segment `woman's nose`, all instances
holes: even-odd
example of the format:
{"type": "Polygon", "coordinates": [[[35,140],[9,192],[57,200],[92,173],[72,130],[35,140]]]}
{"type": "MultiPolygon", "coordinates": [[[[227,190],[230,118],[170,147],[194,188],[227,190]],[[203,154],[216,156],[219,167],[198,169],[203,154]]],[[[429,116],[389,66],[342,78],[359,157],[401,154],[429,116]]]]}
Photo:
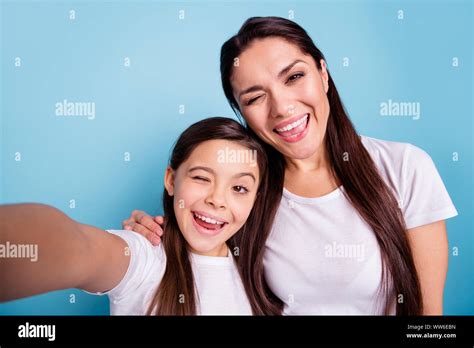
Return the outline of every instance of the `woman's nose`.
{"type": "Polygon", "coordinates": [[[295,106],[289,101],[283,98],[273,97],[271,103],[271,108],[270,113],[271,117],[275,118],[278,117],[287,117],[292,115],[295,111],[295,106]]]}

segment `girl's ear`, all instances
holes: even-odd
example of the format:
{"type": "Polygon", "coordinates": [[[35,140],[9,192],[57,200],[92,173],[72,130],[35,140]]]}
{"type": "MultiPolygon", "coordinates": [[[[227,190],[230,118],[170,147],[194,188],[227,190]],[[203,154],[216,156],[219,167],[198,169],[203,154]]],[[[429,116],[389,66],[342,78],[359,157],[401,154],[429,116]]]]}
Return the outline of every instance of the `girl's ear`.
{"type": "Polygon", "coordinates": [[[165,188],[170,196],[173,196],[174,192],[174,179],[175,173],[173,169],[169,166],[168,166],[165,172],[164,180],[164,184],[165,188]]]}

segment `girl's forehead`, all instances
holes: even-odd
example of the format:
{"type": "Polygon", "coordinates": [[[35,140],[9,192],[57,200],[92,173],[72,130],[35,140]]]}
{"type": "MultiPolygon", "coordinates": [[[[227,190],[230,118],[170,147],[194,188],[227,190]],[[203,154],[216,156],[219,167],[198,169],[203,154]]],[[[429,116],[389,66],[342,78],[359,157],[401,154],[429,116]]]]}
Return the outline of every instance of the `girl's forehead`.
{"type": "Polygon", "coordinates": [[[187,171],[194,167],[200,168],[204,167],[212,169],[216,173],[225,173],[226,175],[233,172],[250,171],[256,176],[258,175],[258,155],[256,149],[251,149],[235,141],[223,140],[210,140],[202,143],[197,146],[181,168],[187,171]]]}

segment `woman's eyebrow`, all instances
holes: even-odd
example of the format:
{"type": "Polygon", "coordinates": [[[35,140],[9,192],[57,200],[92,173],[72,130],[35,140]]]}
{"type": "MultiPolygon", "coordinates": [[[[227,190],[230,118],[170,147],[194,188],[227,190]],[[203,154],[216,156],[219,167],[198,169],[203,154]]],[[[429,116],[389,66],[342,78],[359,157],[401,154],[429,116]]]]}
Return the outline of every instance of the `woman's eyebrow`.
{"type": "MultiPolygon", "coordinates": [[[[211,174],[215,175],[215,171],[211,168],[202,166],[196,166],[191,168],[187,171],[190,173],[193,171],[199,170],[203,170],[208,172],[211,174]]],[[[250,176],[256,183],[256,179],[255,177],[252,173],[248,172],[241,172],[243,173],[239,173],[233,176],[235,178],[239,178],[243,176],[250,176]]]]}
{"type": "MultiPolygon", "coordinates": [[[[277,76],[280,78],[291,70],[295,64],[296,65],[298,63],[302,63],[307,64],[305,61],[297,59],[287,66],[280,71],[277,76]]],[[[260,85],[254,85],[242,91],[239,95],[239,100],[242,96],[242,95],[260,90],[264,88],[260,85]]]]}
{"type": "Polygon", "coordinates": [[[260,85],[254,85],[242,91],[239,95],[239,100],[242,96],[242,95],[256,91],[261,90],[264,88],[260,85]]]}
{"type": "Polygon", "coordinates": [[[288,73],[293,67],[295,65],[298,63],[302,63],[307,64],[305,61],[297,59],[287,66],[280,71],[277,76],[280,78],[284,75],[288,73]]]}

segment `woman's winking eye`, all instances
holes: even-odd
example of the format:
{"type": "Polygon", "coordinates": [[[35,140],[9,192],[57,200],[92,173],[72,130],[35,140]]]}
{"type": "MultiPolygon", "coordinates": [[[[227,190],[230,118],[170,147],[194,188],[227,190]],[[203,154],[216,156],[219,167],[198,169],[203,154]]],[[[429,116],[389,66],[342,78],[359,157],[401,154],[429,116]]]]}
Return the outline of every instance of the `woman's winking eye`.
{"type": "Polygon", "coordinates": [[[246,105],[250,105],[255,101],[261,97],[261,96],[262,95],[258,96],[249,100],[246,104],[246,105]]]}
{"type": "MultiPolygon", "coordinates": [[[[305,75],[303,72],[298,72],[289,76],[289,77],[286,82],[287,83],[295,82],[295,81],[299,79],[305,75]]],[[[252,104],[259,99],[263,95],[258,95],[260,96],[257,96],[248,100],[246,104],[247,106],[252,104]]]]}

